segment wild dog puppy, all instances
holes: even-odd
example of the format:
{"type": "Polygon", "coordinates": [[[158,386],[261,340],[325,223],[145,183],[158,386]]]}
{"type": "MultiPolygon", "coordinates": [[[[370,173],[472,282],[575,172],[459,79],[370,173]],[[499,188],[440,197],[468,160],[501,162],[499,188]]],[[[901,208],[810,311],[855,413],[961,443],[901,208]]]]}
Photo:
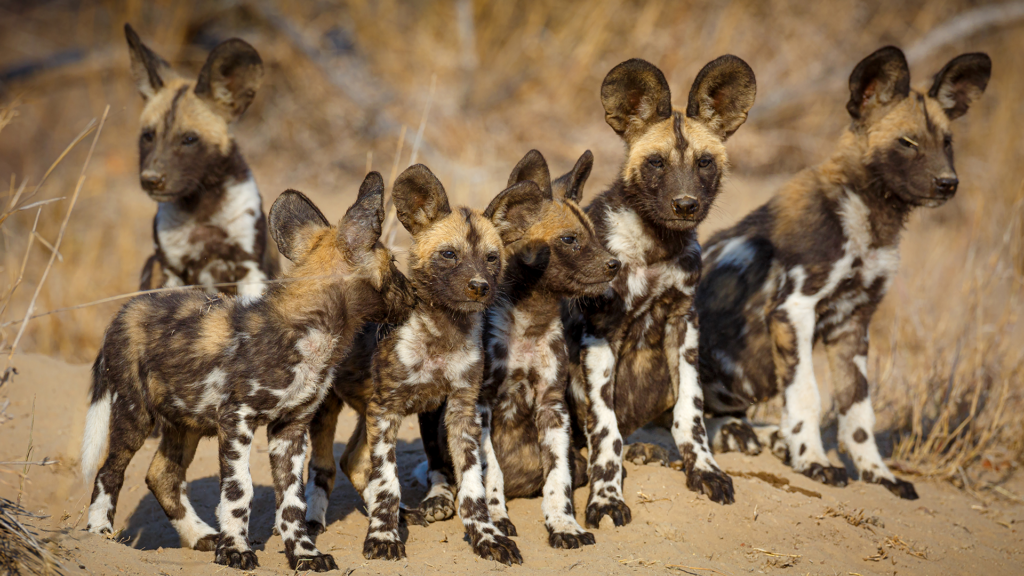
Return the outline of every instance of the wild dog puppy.
{"type": "Polygon", "coordinates": [[[391,252],[378,243],[383,217],[383,181],[378,173],[369,173],[356,200],[337,227],[331,227],[316,207],[300,192],[288,191],[280,196],[270,211],[270,230],[282,253],[295,264],[285,282],[271,286],[263,297],[210,297],[198,291],[153,294],[137,297],[124,306],[107,330],[94,368],[91,401],[83,444],[83,469],[87,478],[95,478],[87,530],[98,533],[111,533],[117,500],[128,462],[143,443],[158,418],[163,422],[162,440],[147,475],[147,483],[181,537],[183,546],[216,552],[216,563],[249,570],[259,565],[247,538],[253,488],[248,466],[254,428],[266,423],[277,504],[276,530],[281,534],[291,568],[320,571],[337,568],[332,556],[320,553],[307,536],[302,495],[302,467],[308,447],[307,427],[315,409],[329,389],[333,370],[365,320],[383,321],[414,303],[410,285],[394,264],[391,252]],[[201,436],[219,437],[221,500],[218,510],[220,533],[200,520],[187,499],[185,473],[201,436]]]}
{"type": "Polygon", "coordinates": [[[911,90],[908,65],[900,49],[886,46],[859,62],[850,77],[850,99],[846,107],[853,119],[830,159],[795,176],[775,197],[733,227],[715,234],[708,243],[697,304],[703,326],[700,342],[700,366],[709,412],[721,416],[708,426],[721,431],[713,443],[716,449],[758,453],[761,444],[743,417],[748,406],[782,393],[784,401],[783,419],[770,447],[797,471],[826,484],[841,486],[847,483],[846,469],[832,466],[823,447],[819,428],[820,398],[812,366],[812,347],[820,340],[827,350],[839,411],[839,437],[864,481],[882,484],[901,498],[918,498],[913,485],[895,477],[882,461],[873,436],[874,416],[866,377],[869,323],[897,271],[899,237],[911,211],[918,206],[939,207],[955,194],[959,182],[954,168],[950,126],[986,88],[992,65],[985,54],[965,54],[954,59],[935,75],[927,91],[911,90]]]}
{"type": "Polygon", "coordinates": [[[673,111],[669,86],[659,68],[635,58],[613,67],[602,84],[601,95],[608,123],[626,142],[627,157],[616,183],[589,205],[587,212],[601,240],[623,266],[606,295],[582,301],[581,310],[569,313],[571,397],[576,421],[587,439],[591,488],[586,513],[586,526],[597,528],[602,517],[608,514],[617,527],[631,522],[631,512],[622,497],[623,437],[671,410],[671,432],[681,454],[687,487],[723,504],[734,501],[732,480],[716,464],[707,443],[703,421],[703,399],[697,371],[698,322],[692,299],[701,273],[701,252],[695,227],[707,216],[729,167],[723,142],[742,125],[755,97],[755,77],[747,63],[729,54],[707,64],[694,79],[686,109],[673,111]]]}
{"type": "MultiPolygon", "coordinates": [[[[451,209],[441,183],[424,165],[415,165],[406,170],[395,182],[393,194],[399,220],[412,235],[413,243],[410,254],[410,277],[419,301],[406,320],[380,339],[372,360],[372,387],[367,388],[356,363],[350,380],[335,379],[335,393],[362,413],[361,430],[350,441],[341,465],[366,503],[369,525],[363,553],[367,559],[398,559],[405,556],[405,547],[398,534],[400,492],[395,453],[399,428],[405,416],[435,409],[448,399],[444,419],[451,433],[447,438],[458,486],[458,509],[474,552],[482,557],[509,564],[523,562],[516,544],[501,533],[489,518],[479,457],[480,421],[475,409],[483,374],[482,333],[483,311],[493,302],[504,264],[502,237],[521,235],[543,203],[543,196],[534,182],[519,183],[498,195],[483,214],[467,208],[451,209]]],[[[325,445],[332,436],[336,413],[313,428],[325,445]]],[[[311,467],[310,494],[325,507],[330,487],[316,483],[311,467]]],[[[323,517],[311,516],[311,522],[324,523],[323,517]]]]}
{"type": "MultiPolygon", "coordinates": [[[[552,183],[545,158],[534,149],[523,158],[510,175],[509,186],[528,179],[537,183],[547,196],[538,218],[520,237],[505,237],[505,255],[508,263],[497,300],[486,312],[484,334],[486,356],[484,382],[478,406],[483,421],[483,449],[487,464],[485,481],[491,518],[506,535],[515,536],[517,531],[509,518],[504,499],[542,494],[542,508],[552,548],[576,548],[594,543],[594,536],[580,527],[574,516],[572,493],[574,486],[571,458],[579,453],[572,448],[566,400],[567,351],[561,316],[562,300],[599,296],[605,292],[621,265],[602,245],[589,219],[577,205],[594,160],[588,150],[572,170],[552,183]]],[[[421,414],[421,434],[428,452],[429,476],[436,481],[422,506],[428,520],[448,516],[454,508],[450,489],[442,485],[451,476],[448,456],[430,448],[444,445],[425,438],[445,432],[438,419],[421,414]]]]}
{"type": "Polygon", "coordinates": [[[260,194],[228,126],[246,111],[262,81],[263,65],[258,53],[247,43],[237,38],[225,41],[213,49],[195,82],[178,76],[166,61],[144,45],[129,24],[124,25],[131,59],[131,73],[145,102],[140,121],[139,154],[141,188],[159,205],[153,224],[155,252],[143,266],[140,289],[193,285],[202,285],[211,296],[219,292],[249,296],[260,295],[277,270],[277,252],[267,245],[267,227],[260,194]],[[215,284],[237,282],[239,286],[216,287],[215,284]]]}

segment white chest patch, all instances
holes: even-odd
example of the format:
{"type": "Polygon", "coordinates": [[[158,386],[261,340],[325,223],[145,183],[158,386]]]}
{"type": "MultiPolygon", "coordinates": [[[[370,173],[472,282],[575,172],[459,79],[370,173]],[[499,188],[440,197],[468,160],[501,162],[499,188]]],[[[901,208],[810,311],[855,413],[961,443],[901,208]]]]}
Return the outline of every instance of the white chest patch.
{"type": "Polygon", "coordinates": [[[898,245],[882,247],[871,247],[871,237],[870,210],[858,195],[849,192],[839,207],[844,231],[848,240],[846,250],[862,260],[860,271],[864,286],[868,287],[881,277],[886,278],[886,291],[899,266],[899,256],[898,245]]]}
{"type": "Polygon", "coordinates": [[[404,325],[398,328],[396,351],[399,360],[407,371],[406,384],[436,383],[438,374],[454,386],[464,386],[469,384],[465,375],[481,358],[481,351],[479,345],[481,337],[481,328],[479,316],[475,321],[471,332],[462,345],[451,349],[440,345],[441,335],[432,320],[425,314],[414,312],[404,325]]]}
{"type": "MultiPolygon", "coordinates": [[[[623,263],[623,270],[620,274],[626,274],[626,294],[620,294],[624,301],[626,308],[635,315],[645,312],[650,302],[670,288],[676,288],[691,296],[695,288],[687,286],[691,274],[677,265],[674,260],[648,264],[647,255],[656,245],[656,240],[648,235],[638,215],[630,210],[613,210],[604,215],[610,231],[607,240],[608,249],[623,263]]],[[[700,247],[695,243],[689,248],[696,251],[699,259],[700,247]]]]}
{"type": "MultiPolygon", "coordinates": [[[[193,215],[179,210],[171,204],[161,202],[156,219],[156,234],[161,249],[171,267],[180,270],[188,263],[199,260],[207,244],[196,240],[196,232],[203,227],[217,228],[225,234],[224,242],[236,246],[248,254],[256,254],[257,224],[262,208],[262,200],[254,180],[250,178],[242,182],[226,186],[220,208],[207,219],[201,221],[193,215]]],[[[204,284],[213,282],[213,275],[226,267],[223,261],[214,261],[206,264],[196,275],[204,284]]],[[[250,282],[263,282],[267,279],[259,272],[257,262],[238,263],[250,271],[246,278],[250,282]]],[[[262,284],[256,289],[240,287],[238,292],[252,295],[260,293],[263,288],[262,284]]]]}
{"type": "MultiPolygon", "coordinates": [[[[527,375],[533,370],[539,379],[535,390],[530,390],[531,396],[540,395],[557,377],[559,366],[558,359],[552,347],[553,343],[562,337],[562,320],[556,317],[539,337],[533,338],[525,335],[531,324],[529,316],[515,309],[511,315],[512,322],[506,338],[508,348],[507,373],[511,376],[520,370],[527,375]]],[[[517,385],[508,377],[505,385],[517,385]]]]}

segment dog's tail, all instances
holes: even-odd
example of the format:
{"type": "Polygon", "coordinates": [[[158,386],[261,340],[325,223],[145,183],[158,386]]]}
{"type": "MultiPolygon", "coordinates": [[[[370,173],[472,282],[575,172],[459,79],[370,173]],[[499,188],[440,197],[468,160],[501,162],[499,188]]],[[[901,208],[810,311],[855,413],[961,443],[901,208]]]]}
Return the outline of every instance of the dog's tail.
{"type": "Polygon", "coordinates": [[[111,408],[115,395],[109,388],[107,379],[103,377],[106,369],[102,348],[93,366],[93,378],[91,396],[91,402],[88,412],[82,446],[82,453],[81,462],[84,481],[92,484],[99,468],[106,460],[109,441],[111,413],[111,408]]]}

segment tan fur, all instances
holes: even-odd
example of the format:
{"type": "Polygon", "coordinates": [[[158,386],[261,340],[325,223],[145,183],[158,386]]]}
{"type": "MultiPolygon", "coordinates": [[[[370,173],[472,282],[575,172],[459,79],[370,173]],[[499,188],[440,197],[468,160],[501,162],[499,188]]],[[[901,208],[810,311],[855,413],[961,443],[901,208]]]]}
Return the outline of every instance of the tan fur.
{"type": "Polygon", "coordinates": [[[637,135],[629,147],[627,160],[623,167],[623,178],[628,181],[634,178],[639,171],[639,166],[655,153],[660,154],[668,164],[682,163],[691,165],[706,152],[711,154],[722,171],[724,177],[728,170],[727,155],[724,141],[707,125],[702,120],[685,117],[685,111],[675,110],[684,116],[683,134],[689,144],[681,155],[678,149],[674,133],[674,118],[670,117],[649,127],[647,131],[637,135]]]}
{"type": "Polygon", "coordinates": [[[160,134],[165,128],[164,120],[170,109],[175,96],[181,88],[186,88],[186,92],[179,99],[175,113],[174,123],[171,129],[179,133],[194,132],[204,141],[217,146],[222,154],[227,155],[230,150],[232,139],[230,135],[227,121],[205,102],[194,94],[194,82],[177,78],[168,81],[163,88],[145,103],[139,122],[143,128],[151,128],[160,134]]]}
{"type": "MultiPolygon", "coordinates": [[[[433,254],[440,250],[449,248],[457,252],[467,252],[471,249],[467,237],[469,229],[469,224],[462,212],[457,210],[447,216],[418,235],[412,249],[420,264],[424,264],[430,260],[433,254]]],[[[481,244],[499,252],[504,245],[493,224],[478,211],[472,210],[471,220],[474,228],[482,235],[481,244]]]]}

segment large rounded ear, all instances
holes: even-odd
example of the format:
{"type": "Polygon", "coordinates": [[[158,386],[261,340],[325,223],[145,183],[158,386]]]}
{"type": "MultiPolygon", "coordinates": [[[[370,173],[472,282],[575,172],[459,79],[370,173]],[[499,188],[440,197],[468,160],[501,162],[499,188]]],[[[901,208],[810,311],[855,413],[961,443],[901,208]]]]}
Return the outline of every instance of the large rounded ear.
{"type": "Polygon", "coordinates": [[[250,45],[241,39],[233,38],[220,44],[214,48],[200,72],[194,90],[195,95],[210,104],[217,113],[229,122],[235,120],[248,108],[261,84],[263,76],[263,64],[258,52],[250,45]]]}
{"type": "Polygon", "coordinates": [[[550,198],[552,190],[548,165],[542,154],[536,150],[530,150],[513,169],[508,180],[507,187],[510,187],[520,182],[529,180],[534,182],[538,185],[542,192],[545,192],[550,198]]]}
{"type": "Polygon", "coordinates": [[[129,49],[131,74],[142,97],[146,100],[152,97],[163,88],[165,80],[173,76],[170,66],[166,61],[142,43],[139,37],[130,24],[126,23],[124,29],[129,49]]]}
{"type": "Polygon", "coordinates": [[[970,104],[984,93],[991,75],[991,60],[987,54],[981,53],[970,53],[958,56],[945,65],[934,77],[933,84],[928,94],[931,97],[937,99],[951,121],[965,114],[970,104]]]}
{"type": "Polygon", "coordinates": [[[282,193],[273,204],[269,213],[269,230],[271,235],[278,247],[280,253],[293,262],[303,255],[308,249],[308,239],[318,230],[329,227],[329,223],[317,207],[303,193],[289,189],[282,193]]]}
{"type": "Polygon", "coordinates": [[[733,134],[745,121],[756,97],[756,82],[754,73],[745,61],[733,55],[724,55],[705,65],[695,79],[690,89],[686,112],[688,117],[701,120],[724,140],[733,134]]]}
{"type": "Polygon", "coordinates": [[[886,46],[873,53],[857,64],[849,79],[850,97],[847,107],[849,114],[855,119],[864,119],[873,111],[905,98],[910,92],[910,73],[903,51],[893,46],[886,46]]]}
{"type": "Polygon", "coordinates": [[[527,229],[535,223],[539,217],[547,199],[536,183],[528,180],[517,183],[498,194],[491,202],[485,211],[484,216],[494,224],[502,239],[503,243],[507,245],[521,238],[527,229]]]}
{"type": "Polygon", "coordinates": [[[642,59],[631,59],[614,67],[605,78],[601,87],[601,98],[605,111],[606,123],[629,144],[651,124],[668,118],[672,115],[671,92],[667,82],[662,72],[652,64],[642,59]]]}
{"type": "Polygon", "coordinates": [[[414,236],[428,228],[435,222],[451,213],[446,193],[441,183],[427,167],[421,164],[408,167],[396,180],[392,192],[398,218],[405,228],[414,236]]]}
{"type": "Polygon", "coordinates": [[[561,195],[564,199],[573,201],[579,204],[582,196],[582,190],[591,172],[593,164],[593,154],[588,149],[580,157],[572,170],[558,178],[552,185],[552,189],[561,195]]]}
{"type": "Polygon", "coordinates": [[[368,173],[360,187],[356,201],[347,211],[341,222],[339,232],[349,250],[369,250],[373,248],[382,233],[382,223],[384,219],[383,199],[384,189],[384,181],[380,174],[376,171],[368,173]]]}

